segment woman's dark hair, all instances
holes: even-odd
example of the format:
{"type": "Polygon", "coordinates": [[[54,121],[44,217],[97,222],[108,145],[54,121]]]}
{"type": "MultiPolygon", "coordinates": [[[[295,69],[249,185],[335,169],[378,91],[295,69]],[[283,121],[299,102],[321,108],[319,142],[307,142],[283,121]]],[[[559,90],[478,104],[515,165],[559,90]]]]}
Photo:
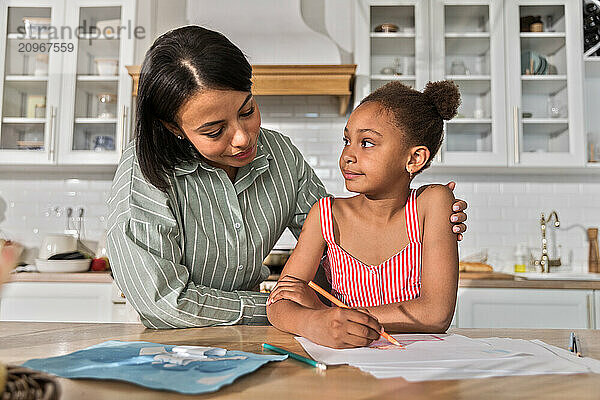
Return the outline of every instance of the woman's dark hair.
{"type": "Polygon", "coordinates": [[[211,89],[243,91],[251,92],[252,69],[242,51],[221,34],[198,26],[186,26],[169,31],[157,38],[146,54],[141,69],[138,89],[135,130],[137,155],[142,173],[149,182],[165,192],[169,185],[166,174],[173,172],[176,165],[182,162],[195,160],[202,158],[188,140],[180,140],[166,128],[163,122],[179,127],[176,117],[181,107],[195,94],[202,90],[211,89]]]}
{"type": "Polygon", "coordinates": [[[363,99],[359,106],[368,102],[378,102],[393,118],[394,124],[404,132],[408,146],[426,146],[430,152],[430,158],[419,172],[428,168],[432,160],[439,149],[443,140],[443,120],[450,120],[456,115],[461,99],[458,87],[451,81],[428,82],[423,92],[411,88],[397,81],[391,82],[381,87],[363,99]]]}

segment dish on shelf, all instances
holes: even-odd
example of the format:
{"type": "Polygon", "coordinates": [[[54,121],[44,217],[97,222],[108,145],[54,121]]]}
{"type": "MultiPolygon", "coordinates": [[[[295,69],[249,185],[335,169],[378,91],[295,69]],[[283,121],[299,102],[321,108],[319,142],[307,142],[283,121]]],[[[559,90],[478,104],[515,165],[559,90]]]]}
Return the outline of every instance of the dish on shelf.
{"type": "Polygon", "coordinates": [[[42,38],[48,35],[48,31],[50,27],[51,23],[51,18],[41,17],[23,17],[22,20],[24,25],[25,31],[26,36],[30,38],[42,38]]]}
{"type": "Polygon", "coordinates": [[[114,58],[97,58],[93,61],[95,61],[97,69],[98,74],[102,76],[113,76],[117,74],[118,70],[118,59],[114,58]]]}
{"type": "Polygon", "coordinates": [[[546,58],[542,55],[534,51],[526,50],[521,53],[521,71],[522,75],[547,75],[549,65],[546,58]]]}
{"type": "Polygon", "coordinates": [[[39,150],[43,149],[44,143],[43,141],[31,141],[24,140],[20,141],[17,141],[16,144],[18,149],[21,150],[39,150]]]}
{"type": "Polygon", "coordinates": [[[92,260],[87,258],[85,259],[61,260],[57,260],[37,259],[35,260],[37,268],[39,272],[49,272],[53,273],[64,272],[83,272],[88,271],[92,260]]]}
{"type": "Polygon", "coordinates": [[[389,23],[385,23],[375,27],[374,31],[377,32],[382,32],[387,33],[398,32],[399,27],[397,25],[389,23]]]}
{"type": "Polygon", "coordinates": [[[97,21],[96,26],[97,30],[105,36],[107,35],[110,36],[114,35],[116,32],[117,26],[118,28],[121,24],[121,20],[119,19],[110,19],[112,20],[107,20],[97,21]]]}

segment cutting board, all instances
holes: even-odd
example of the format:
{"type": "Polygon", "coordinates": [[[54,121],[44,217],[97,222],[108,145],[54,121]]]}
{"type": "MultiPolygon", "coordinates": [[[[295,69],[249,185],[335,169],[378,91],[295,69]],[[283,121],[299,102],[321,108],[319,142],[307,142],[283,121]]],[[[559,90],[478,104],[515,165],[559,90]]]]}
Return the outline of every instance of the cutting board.
{"type": "Polygon", "coordinates": [[[515,280],[515,275],[505,273],[497,272],[459,272],[459,278],[466,279],[477,279],[498,280],[515,280]]]}

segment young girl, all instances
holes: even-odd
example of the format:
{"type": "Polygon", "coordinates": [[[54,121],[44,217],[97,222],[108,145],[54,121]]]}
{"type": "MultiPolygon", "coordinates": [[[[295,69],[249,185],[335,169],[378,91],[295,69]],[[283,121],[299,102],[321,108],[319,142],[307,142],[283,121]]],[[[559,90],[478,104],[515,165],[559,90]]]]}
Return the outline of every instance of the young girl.
{"type": "Polygon", "coordinates": [[[456,235],[451,232],[449,212],[454,196],[446,186],[430,186],[421,191],[409,189],[413,177],[428,167],[442,143],[443,120],[454,118],[461,100],[457,86],[449,81],[429,82],[422,93],[397,82],[389,83],[366,97],[352,113],[344,130],[344,147],[339,162],[347,190],[360,194],[349,198],[323,198],[314,205],[308,215],[297,245],[282,272],[282,276],[267,303],[267,314],[271,323],[279,329],[303,336],[319,344],[337,348],[364,346],[378,338],[382,329],[399,332],[444,332],[451,322],[455,306],[458,277],[458,255],[456,235]],[[326,272],[332,288],[332,294],[351,308],[329,307],[322,303],[306,282],[313,280],[325,248],[329,264],[326,272]]]}

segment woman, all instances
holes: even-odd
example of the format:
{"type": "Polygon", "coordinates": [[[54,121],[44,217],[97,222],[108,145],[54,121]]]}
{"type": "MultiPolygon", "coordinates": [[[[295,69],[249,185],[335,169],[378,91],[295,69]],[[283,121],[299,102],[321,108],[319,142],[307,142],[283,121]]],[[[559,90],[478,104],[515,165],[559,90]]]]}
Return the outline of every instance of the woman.
{"type": "MultiPolygon", "coordinates": [[[[268,324],[265,306],[268,295],[253,291],[270,273],[261,263],[287,227],[297,237],[312,205],[327,194],[324,186],[288,138],[278,133],[261,128],[260,113],[251,92],[251,67],[241,51],[221,34],[196,26],[186,26],[166,33],[157,39],[146,54],[140,74],[137,103],[136,140],[125,149],[114,179],[109,203],[108,234],[108,250],[115,280],[146,326],[152,328],[176,328],[236,324],[268,324]]],[[[458,220],[455,232],[464,232],[466,202],[457,201],[454,206],[458,220]]]]}

